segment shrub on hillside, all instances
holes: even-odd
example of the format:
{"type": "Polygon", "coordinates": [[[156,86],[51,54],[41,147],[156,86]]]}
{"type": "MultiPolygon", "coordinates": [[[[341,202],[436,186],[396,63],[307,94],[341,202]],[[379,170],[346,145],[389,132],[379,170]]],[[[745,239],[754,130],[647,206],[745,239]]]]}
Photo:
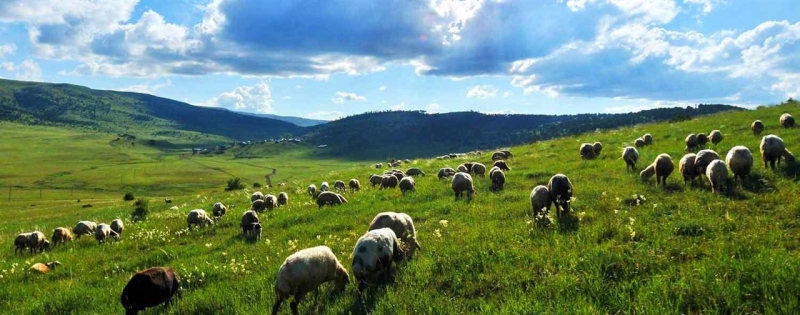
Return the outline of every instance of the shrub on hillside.
{"type": "Polygon", "coordinates": [[[131,214],[133,222],[145,220],[149,212],[149,202],[147,199],[139,198],[134,203],[134,210],[131,214]]]}
{"type": "Polygon", "coordinates": [[[241,182],[240,178],[237,177],[229,180],[225,189],[227,191],[237,190],[244,189],[245,185],[241,182]]]}
{"type": "Polygon", "coordinates": [[[124,196],[124,201],[131,201],[135,199],[134,194],[131,192],[127,192],[124,196]]]}
{"type": "Polygon", "coordinates": [[[252,186],[254,188],[260,188],[261,186],[261,184],[257,182],[254,182],[252,186]]]}

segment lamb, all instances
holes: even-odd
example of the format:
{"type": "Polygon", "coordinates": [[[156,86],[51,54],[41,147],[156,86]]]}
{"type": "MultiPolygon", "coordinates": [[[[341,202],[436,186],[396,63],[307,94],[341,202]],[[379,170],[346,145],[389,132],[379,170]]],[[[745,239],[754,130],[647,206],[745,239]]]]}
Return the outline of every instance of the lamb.
{"type": "Polygon", "coordinates": [[[334,184],[334,189],[338,191],[342,192],[346,190],[346,186],[343,180],[336,180],[334,184]]]}
{"type": "Polygon", "coordinates": [[[369,226],[368,231],[376,230],[382,228],[390,228],[402,243],[402,248],[406,259],[412,259],[416,250],[421,250],[421,247],[416,238],[416,230],[412,219],[407,213],[385,212],[381,212],[375,216],[369,226]]]}
{"type": "Polygon", "coordinates": [[[258,190],[251,195],[251,203],[257,200],[263,200],[264,198],[264,194],[258,190]]]}
{"type": "Polygon", "coordinates": [[[599,156],[599,155],[602,150],[602,145],[600,142],[596,142],[591,146],[593,146],[594,152],[594,156],[599,156]]]}
{"type": "Polygon", "coordinates": [[[72,241],[73,239],[72,233],[67,228],[59,227],[55,229],[51,238],[54,247],[55,246],[65,243],[67,241],[72,241]]]}
{"type": "Polygon", "coordinates": [[[720,192],[722,184],[727,180],[728,174],[728,168],[722,160],[717,159],[710,162],[706,170],[706,175],[709,180],[711,184],[712,189],[712,193],[717,194],[720,192]]]}
{"type": "Polygon", "coordinates": [[[322,192],[329,191],[330,189],[328,182],[322,182],[322,184],[320,186],[320,192],[322,192]]]}
{"type": "Polygon", "coordinates": [[[29,271],[33,272],[37,272],[42,274],[46,274],[61,264],[59,261],[51,261],[53,262],[43,263],[36,263],[32,265],[29,269],[29,271]]]}
{"type": "Polygon", "coordinates": [[[653,141],[653,138],[651,134],[649,133],[645,133],[642,138],[644,142],[645,145],[651,145],[653,141]]]}
{"type": "Polygon", "coordinates": [[[212,207],[212,213],[215,219],[218,220],[225,215],[227,211],[227,207],[221,202],[216,202],[212,207]]]}
{"type": "Polygon", "coordinates": [[[792,115],[787,113],[785,113],[780,116],[780,123],[781,127],[786,128],[793,128],[795,124],[795,121],[792,115]]]}
{"type": "Polygon", "coordinates": [[[266,204],[264,200],[258,199],[260,200],[255,200],[251,205],[251,209],[258,212],[263,212],[266,208],[266,204]]]}
{"type": "Polygon", "coordinates": [[[695,183],[695,180],[700,174],[698,170],[695,166],[695,163],[697,155],[693,153],[689,153],[684,155],[679,162],[679,172],[683,175],[684,181],[684,185],[690,182],[693,187],[695,183]]]}
{"type": "Polygon", "coordinates": [[[83,235],[93,235],[97,225],[95,222],[89,221],[79,221],[73,229],[72,231],[73,233],[76,237],[78,240],[83,235]]]}
{"type": "Polygon", "coordinates": [[[277,202],[278,206],[284,206],[288,205],[288,194],[285,192],[280,192],[277,197],[277,202]]]}
{"type": "Polygon", "coordinates": [[[105,243],[109,238],[113,237],[119,241],[119,235],[111,229],[110,225],[103,223],[97,225],[97,227],[94,234],[95,238],[98,242],[99,245],[105,243]]]}
{"type": "Polygon", "coordinates": [[[720,130],[714,130],[710,132],[709,136],[708,136],[713,145],[715,145],[715,146],[723,140],[723,136],[720,130]]]}
{"type": "Polygon", "coordinates": [[[333,192],[328,191],[326,192],[322,192],[317,198],[316,202],[319,208],[321,208],[326,205],[332,206],[335,205],[340,205],[348,202],[343,196],[333,192]]]}
{"type": "Polygon", "coordinates": [[[505,160],[507,157],[505,153],[503,152],[497,151],[499,152],[494,152],[491,157],[491,158],[493,161],[500,160],[505,160]]]}
{"type": "Polygon", "coordinates": [[[461,164],[457,166],[456,171],[458,172],[469,173],[469,171],[465,165],[463,164],[461,164]]]}
{"type": "Polygon", "coordinates": [[[257,213],[251,210],[247,210],[249,211],[244,212],[241,218],[241,222],[240,226],[244,235],[253,235],[253,223],[259,223],[259,219],[257,213]]]}
{"type": "Polygon", "coordinates": [[[570,211],[570,205],[573,192],[574,192],[572,183],[566,175],[562,174],[557,174],[552,176],[547,185],[547,189],[549,192],[551,202],[555,204],[558,218],[561,218],[563,213],[570,211]]]}
{"type": "Polygon", "coordinates": [[[759,120],[755,120],[751,125],[751,129],[754,135],[759,136],[764,129],[765,128],[763,122],[759,120]]]}
{"type": "Polygon", "coordinates": [[[213,225],[214,221],[209,217],[205,210],[199,209],[194,209],[189,212],[187,216],[187,224],[189,229],[191,230],[192,225],[199,226],[213,225]]]}
{"type": "Polygon", "coordinates": [[[413,191],[417,190],[415,188],[416,184],[412,177],[408,176],[407,176],[400,180],[400,181],[398,185],[402,193],[404,194],[409,191],[413,191]]]}
{"type": "Polygon", "coordinates": [[[636,148],[631,146],[628,146],[623,149],[622,154],[622,159],[625,161],[626,165],[626,171],[629,167],[632,171],[635,170],[636,164],[639,158],[639,154],[637,149],[636,148]]]}
{"type": "Polygon", "coordinates": [[[781,157],[785,158],[788,163],[792,163],[796,160],[791,152],[787,150],[782,139],[774,135],[768,135],[763,137],[760,146],[760,150],[764,163],[764,167],[767,168],[768,162],[774,171],[776,160],[779,167],[781,157]]]}
{"type": "Polygon", "coordinates": [[[686,147],[684,151],[687,152],[694,152],[697,148],[698,147],[698,143],[697,136],[694,134],[690,134],[686,137],[685,141],[686,147]]]}
{"type": "Polygon", "coordinates": [[[505,173],[500,169],[499,168],[495,169],[493,167],[493,169],[489,174],[489,176],[492,182],[490,189],[492,191],[496,191],[503,190],[506,179],[505,173]]]}
{"type": "Polygon", "coordinates": [[[656,157],[655,161],[643,171],[640,174],[643,181],[656,174],[657,180],[657,184],[660,184],[666,187],[666,180],[673,171],[674,169],[674,165],[670,156],[666,153],[662,153],[656,157]]]}
{"type": "Polygon", "coordinates": [[[251,228],[254,239],[259,240],[261,239],[262,232],[263,228],[261,224],[257,222],[256,223],[252,223],[251,228]]]}
{"type": "Polygon", "coordinates": [[[697,154],[695,161],[695,166],[699,174],[705,174],[707,165],[712,161],[720,158],[718,154],[715,151],[707,149],[703,149],[705,150],[700,150],[697,154]]]}
{"type": "Polygon", "coordinates": [[[754,161],[751,151],[746,146],[735,146],[730,150],[726,156],[725,163],[734,175],[734,183],[738,183],[741,187],[744,183],[752,168],[754,161]]]}
{"type": "Polygon", "coordinates": [[[533,210],[533,217],[536,218],[542,212],[549,213],[551,206],[552,202],[549,191],[546,186],[542,185],[536,185],[532,190],[530,196],[530,200],[533,210]]]}
{"type": "Polygon", "coordinates": [[[418,168],[410,168],[406,170],[405,174],[411,176],[426,176],[425,172],[418,168]]]}
{"type": "Polygon", "coordinates": [[[38,231],[32,232],[19,234],[15,239],[15,253],[22,252],[25,248],[29,248],[31,254],[35,253],[36,251],[41,252],[45,250],[49,250],[50,242],[46,238],[44,234],[38,231]]]}
{"type": "Polygon", "coordinates": [[[317,188],[314,184],[310,184],[307,189],[309,195],[313,198],[314,198],[316,194],[317,188]]]}
{"type": "Polygon", "coordinates": [[[402,260],[404,255],[400,249],[396,235],[392,229],[388,228],[382,228],[369,231],[358,239],[353,254],[352,271],[358,283],[358,290],[362,292],[368,283],[377,283],[379,278],[387,279],[391,276],[392,270],[392,262],[398,262],[402,260]]]}
{"type": "Polygon", "coordinates": [[[380,189],[389,188],[393,189],[398,185],[398,181],[397,177],[390,175],[384,175],[382,178],[380,189]]]}
{"type": "Polygon", "coordinates": [[[467,173],[461,172],[457,172],[453,177],[451,184],[451,186],[454,192],[456,201],[457,199],[462,196],[463,191],[467,191],[467,197],[470,201],[475,193],[472,177],[467,173]]]}
{"type": "Polygon", "coordinates": [[[443,168],[440,168],[437,175],[440,180],[443,178],[444,178],[452,176],[456,174],[456,172],[454,169],[447,167],[443,168]]]}
{"type": "Polygon", "coordinates": [[[277,197],[271,194],[266,194],[264,200],[265,208],[268,210],[273,210],[277,205],[277,197]]]}
{"type": "Polygon", "coordinates": [[[698,133],[700,134],[697,134],[697,147],[701,149],[704,148],[705,148],[705,146],[708,142],[709,138],[706,134],[702,133],[698,133]]]}
{"type": "Polygon", "coordinates": [[[116,233],[120,238],[121,236],[121,235],[124,230],[124,225],[122,220],[118,218],[113,220],[112,221],[110,225],[111,230],[116,233]]]}
{"type": "Polygon", "coordinates": [[[376,186],[377,185],[381,185],[382,180],[382,176],[380,175],[371,174],[369,178],[369,181],[372,187],[376,186]]]}
{"type": "Polygon", "coordinates": [[[641,137],[634,140],[634,146],[637,148],[641,148],[645,146],[645,139],[644,141],[641,137]]]}
{"type": "Polygon", "coordinates": [[[301,250],[287,257],[278,272],[274,289],[276,297],[272,310],[272,315],[277,315],[282,302],[291,296],[295,299],[289,304],[293,314],[299,314],[298,305],[306,294],[313,291],[315,295],[315,307],[317,303],[316,298],[318,294],[319,286],[326,282],[334,282],[334,293],[342,293],[349,282],[349,274],[329,247],[323,245],[301,250]]]}
{"type": "Polygon", "coordinates": [[[510,171],[510,169],[507,165],[505,161],[501,160],[499,161],[495,161],[493,165],[493,167],[497,167],[504,171],[510,171]]]}
{"type": "Polygon", "coordinates": [[[137,272],[129,281],[124,288],[121,294],[120,301],[125,310],[127,315],[133,315],[147,308],[162,304],[167,308],[175,295],[181,298],[179,278],[174,269],[167,267],[155,267],[137,272]]]}
{"type": "Polygon", "coordinates": [[[583,143],[580,147],[580,155],[582,159],[591,159],[595,158],[594,148],[591,144],[587,143],[583,143]]]}

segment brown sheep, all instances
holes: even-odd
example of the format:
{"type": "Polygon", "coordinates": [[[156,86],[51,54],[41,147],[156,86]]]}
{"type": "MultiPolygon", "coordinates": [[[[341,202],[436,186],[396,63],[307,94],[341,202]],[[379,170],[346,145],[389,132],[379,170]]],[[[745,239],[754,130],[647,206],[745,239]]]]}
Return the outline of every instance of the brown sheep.
{"type": "Polygon", "coordinates": [[[32,265],[29,269],[29,271],[33,272],[37,272],[42,274],[46,274],[61,264],[59,261],[51,261],[53,262],[43,263],[36,263],[32,265]]]}
{"type": "Polygon", "coordinates": [[[326,192],[322,192],[317,198],[316,202],[319,208],[321,208],[326,205],[332,206],[347,203],[347,200],[342,196],[338,194],[333,192],[328,191],[326,192]]]}
{"type": "MultiPolygon", "coordinates": [[[[349,281],[349,275],[329,247],[323,245],[301,250],[289,256],[280,267],[274,288],[276,299],[272,309],[272,314],[277,315],[283,301],[291,296],[295,299],[289,304],[293,314],[299,314],[298,309],[299,304],[306,294],[313,291],[316,297],[320,284],[333,281],[335,283],[334,292],[338,293],[343,292],[349,281]]],[[[318,303],[315,298],[314,304],[318,303]]]]}
{"type": "Polygon", "coordinates": [[[155,267],[137,272],[129,281],[124,288],[121,294],[120,301],[125,310],[127,315],[135,314],[147,308],[162,304],[167,308],[175,295],[181,298],[179,278],[174,269],[167,267],[155,267]]]}
{"type": "Polygon", "coordinates": [[[64,244],[67,241],[72,241],[73,239],[72,233],[67,228],[59,227],[55,229],[51,238],[54,247],[60,244],[64,244]]]}

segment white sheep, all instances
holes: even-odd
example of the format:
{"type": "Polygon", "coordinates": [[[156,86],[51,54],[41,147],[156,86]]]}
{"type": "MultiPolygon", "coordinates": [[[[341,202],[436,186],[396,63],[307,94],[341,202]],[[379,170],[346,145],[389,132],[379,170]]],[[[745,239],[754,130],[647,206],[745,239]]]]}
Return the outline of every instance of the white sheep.
{"type": "Polygon", "coordinates": [[[551,202],[555,204],[558,218],[562,217],[563,213],[570,211],[570,206],[572,195],[574,192],[572,183],[566,175],[562,174],[557,174],[552,176],[547,185],[547,189],[549,192],[551,202]]]}
{"type": "Polygon", "coordinates": [[[381,175],[371,174],[369,178],[369,181],[372,187],[374,187],[377,185],[381,185],[382,180],[382,176],[381,175]]]}
{"type": "Polygon", "coordinates": [[[780,125],[784,128],[793,128],[795,124],[795,121],[792,115],[787,113],[785,113],[780,116],[780,125]]]}
{"type": "Polygon", "coordinates": [[[457,166],[456,171],[458,172],[469,173],[469,169],[467,168],[465,164],[461,164],[457,166]]]}
{"type": "Polygon", "coordinates": [[[317,303],[316,298],[320,284],[331,281],[335,283],[334,292],[343,292],[349,281],[349,274],[336,257],[330,248],[325,245],[299,250],[285,259],[278,272],[274,288],[276,299],[272,309],[272,315],[277,314],[283,301],[290,297],[294,298],[290,305],[293,314],[298,314],[298,305],[308,292],[315,292],[315,298],[314,307],[317,303]]]}
{"type": "Polygon", "coordinates": [[[774,171],[776,162],[780,167],[780,161],[782,157],[785,158],[787,163],[791,163],[795,162],[795,157],[791,152],[787,150],[782,139],[774,135],[768,135],[763,137],[760,146],[760,150],[764,163],[764,167],[767,168],[768,162],[774,171]]]}
{"type": "Polygon", "coordinates": [[[486,172],[486,167],[484,164],[475,162],[477,163],[473,163],[470,173],[477,176],[484,177],[486,172]]]}
{"type": "Polygon", "coordinates": [[[330,191],[330,187],[328,183],[328,182],[322,182],[320,186],[320,192],[330,191]]]}
{"type": "Polygon", "coordinates": [[[98,244],[102,244],[106,242],[109,238],[113,237],[118,240],[119,239],[119,235],[111,229],[110,225],[103,223],[97,225],[97,227],[94,234],[95,238],[98,242],[98,244]]]}
{"type": "Polygon", "coordinates": [[[360,181],[357,179],[353,178],[351,179],[350,179],[348,183],[348,187],[350,188],[350,192],[353,193],[359,191],[360,191],[360,181]]]}
{"type": "Polygon", "coordinates": [[[467,197],[470,201],[475,193],[472,177],[468,173],[462,172],[457,172],[453,177],[451,182],[451,186],[454,192],[456,201],[460,197],[461,197],[463,192],[467,190],[467,197]]]}
{"type": "Polygon", "coordinates": [[[403,251],[407,259],[412,259],[416,250],[421,249],[420,245],[416,238],[416,230],[412,219],[407,213],[385,212],[381,212],[374,217],[368,228],[368,231],[376,230],[382,228],[390,228],[402,243],[403,245],[403,251]]]}
{"type": "Polygon", "coordinates": [[[686,147],[684,151],[688,152],[692,152],[696,150],[698,146],[698,144],[697,135],[696,135],[692,133],[687,136],[685,140],[686,147]]]}
{"type": "Polygon", "coordinates": [[[263,228],[261,224],[257,222],[256,223],[252,223],[252,233],[254,237],[254,239],[259,240],[261,240],[262,230],[263,228]]]}
{"type": "Polygon", "coordinates": [[[399,181],[397,177],[392,175],[383,175],[381,179],[381,184],[380,189],[389,188],[393,189],[397,186],[399,181]]]}
{"type": "Polygon", "coordinates": [[[542,185],[536,185],[532,190],[530,196],[530,200],[533,210],[533,217],[536,218],[542,212],[549,213],[551,206],[552,202],[549,191],[546,186],[542,185]]]}
{"type": "Polygon", "coordinates": [[[244,212],[241,218],[241,222],[240,226],[244,235],[253,235],[253,223],[259,223],[259,219],[257,213],[251,210],[249,210],[244,212]]]}
{"type": "Polygon", "coordinates": [[[264,194],[258,190],[251,195],[251,203],[257,200],[263,200],[264,198],[264,194]]]}
{"type": "Polygon", "coordinates": [[[276,195],[268,194],[264,196],[264,200],[265,208],[268,210],[273,210],[278,204],[276,195]]]}
{"type": "Polygon", "coordinates": [[[734,183],[740,186],[744,185],[747,177],[751,171],[754,163],[754,159],[750,150],[744,146],[736,146],[730,149],[725,159],[725,163],[734,175],[734,183]]]}
{"type": "Polygon", "coordinates": [[[682,175],[684,179],[684,185],[691,182],[691,186],[694,186],[695,180],[700,174],[695,166],[695,162],[697,155],[693,153],[688,153],[683,156],[679,162],[679,171],[682,175]]]}
{"type": "Polygon", "coordinates": [[[651,145],[653,141],[653,138],[651,134],[649,133],[645,133],[642,138],[644,142],[645,145],[651,145]]]}
{"type": "Polygon", "coordinates": [[[718,154],[714,151],[709,149],[703,149],[705,150],[700,150],[697,154],[695,161],[695,166],[700,174],[705,174],[707,165],[712,161],[720,158],[718,154]]]}
{"type": "Polygon", "coordinates": [[[505,173],[498,167],[493,167],[489,174],[492,183],[490,189],[492,191],[496,191],[503,190],[506,179],[505,173]]]}
{"type": "Polygon", "coordinates": [[[637,148],[641,148],[645,146],[646,144],[645,140],[640,137],[634,140],[634,146],[637,148]]]}
{"type": "Polygon", "coordinates": [[[110,226],[111,230],[115,232],[118,236],[122,236],[121,235],[124,230],[124,225],[122,220],[118,218],[113,220],[112,219],[110,226]]]}
{"type": "Polygon", "coordinates": [[[494,152],[491,157],[491,158],[493,161],[498,160],[505,160],[507,157],[505,153],[500,151],[496,152],[494,152]]]}
{"type": "Polygon", "coordinates": [[[762,121],[758,120],[755,120],[751,125],[751,129],[754,135],[760,135],[763,131],[765,127],[762,121]]]}
{"type": "Polygon", "coordinates": [[[405,174],[411,176],[426,176],[425,172],[418,168],[410,168],[406,170],[405,174]]]}
{"type": "Polygon", "coordinates": [[[719,143],[723,140],[723,135],[720,130],[715,130],[711,131],[708,137],[712,143],[713,145],[717,145],[719,143]]]}
{"type": "Polygon", "coordinates": [[[402,193],[404,194],[409,191],[416,191],[416,184],[414,180],[411,176],[405,176],[404,178],[399,181],[399,187],[402,193]]]}
{"type": "Polygon", "coordinates": [[[709,137],[704,133],[698,133],[696,137],[697,139],[697,147],[701,149],[706,147],[704,146],[709,142],[709,137]]]}
{"type": "Polygon", "coordinates": [[[317,188],[315,184],[310,184],[307,189],[309,195],[313,198],[314,198],[316,194],[317,188]]]}
{"type": "Polygon", "coordinates": [[[626,165],[626,171],[629,167],[632,171],[635,170],[636,164],[639,158],[639,154],[637,149],[632,146],[628,146],[623,149],[622,154],[622,159],[625,161],[626,165]]]}
{"type": "Polygon", "coordinates": [[[76,238],[79,239],[83,235],[93,235],[97,225],[95,222],[89,221],[79,221],[73,229],[72,231],[76,238]]]}
{"type": "Polygon", "coordinates": [[[720,192],[722,184],[727,180],[728,174],[728,169],[726,165],[722,160],[717,159],[710,162],[706,170],[706,175],[709,180],[711,184],[712,192],[716,194],[720,192]]]}
{"type": "Polygon", "coordinates": [[[288,205],[288,194],[285,192],[280,192],[277,197],[277,200],[278,206],[284,206],[288,205]]]}
{"type": "Polygon", "coordinates": [[[344,181],[340,180],[336,180],[334,183],[334,189],[338,191],[343,192],[346,190],[346,185],[344,181]]]}
{"type": "Polygon", "coordinates": [[[327,192],[323,192],[317,197],[316,202],[319,208],[321,208],[326,205],[332,206],[335,205],[340,205],[348,202],[342,195],[329,191],[325,191],[327,192]]]}
{"type": "Polygon", "coordinates": [[[650,166],[640,173],[642,180],[645,181],[650,177],[656,174],[657,178],[657,184],[660,184],[666,187],[666,180],[673,171],[674,169],[674,165],[670,156],[665,153],[661,153],[663,154],[658,155],[654,161],[650,166]]]}
{"type": "Polygon", "coordinates": [[[67,241],[71,241],[73,240],[73,236],[69,229],[61,227],[59,227],[55,229],[51,238],[53,244],[51,245],[56,246],[64,243],[67,241]]]}
{"type": "Polygon", "coordinates": [[[583,143],[580,147],[580,151],[579,152],[582,159],[591,159],[595,158],[595,153],[594,148],[591,144],[587,143],[583,143]]]}
{"type": "Polygon", "coordinates": [[[189,212],[187,216],[187,225],[191,231],[192,225],[199,226],[213,225],[214,222],[205,210],[199,209],[194,209],[189,212]]]}
{"type": "Polygon", "coordinates": [[[358,283],[358,290],[362,291],[368,283],[376,283],[380,279],[390,279],[392,271],[392,263],[401,261],[404,255],[400,249],[396,235],[392,229],[388,228],[382,228],[369,231],[358,239],[353,254],[352,271],[358,283]]]}
{"type": "Polygon", "coordinates": [[[227,207],[221,202],[216,202],[212,207],[212,213],[213,215],[217,220],[226,214],[227,210],[227,207]]]}
{"type": "Polygon", "coordinates": [[[448,177],[455,175],[456,171],[453,168],[447,167],[443,168],[440,168],[437,174],[439,180],[440,179],[448,177]]]}
{"type": "Polygon", "coordinates": [[[15,246],[15,253],[22,252],[25,248],[29,248],[31,255],[37,251],[41,252],[45,250],[49,250],[50,243],[42,232],[38,231],[33,231],[35,232],[21,233],[16,237],[14,242],[15,246]]]}

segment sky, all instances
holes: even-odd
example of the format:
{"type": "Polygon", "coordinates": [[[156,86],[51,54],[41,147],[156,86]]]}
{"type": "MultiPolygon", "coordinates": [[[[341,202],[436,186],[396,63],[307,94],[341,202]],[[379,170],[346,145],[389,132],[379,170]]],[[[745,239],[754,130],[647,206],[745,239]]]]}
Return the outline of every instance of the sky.
{"type": "Polygon", "coordinates": [[[0,78],[77,84],[96,89],[143,92],[202,106],[215,106],[240,111],[332,120],[373,110],[426,110],[430,112],[477,111],[488,113],[559,114],[628,112],[667,106],[684,106],[702,103],[722,103],[749,107],[779,102],[800,95],[800,33],[796,0],[348,0],[282,0],[260,1],[230,0],[1,0],[0,5],[0,78]]]}

